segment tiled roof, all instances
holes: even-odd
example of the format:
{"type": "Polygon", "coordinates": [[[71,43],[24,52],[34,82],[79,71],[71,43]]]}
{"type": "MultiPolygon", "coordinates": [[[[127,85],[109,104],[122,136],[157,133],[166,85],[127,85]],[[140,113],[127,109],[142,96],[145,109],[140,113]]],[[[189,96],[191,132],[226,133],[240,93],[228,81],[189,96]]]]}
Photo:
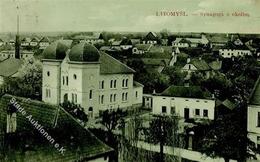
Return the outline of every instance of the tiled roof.
{"type": "MultiPolygon", "coordinates": [[[[52,143],[49,143],[47,139],[40,134],[31,124],[28,119],[27,116],[23,116],[20,112],[16,112],[17,128],[15,135],[17,135],[16,142],[17,145],[29,145],[30,149],[25,151],[25,156],[21,153],[19,149],[11,150],[6,149],[7,154],[17,158],[17,160],[24,158],[24,161],[31,162],[37,161],[46,162],[55,162],[74,161],[83,160],[83,159],[87,161],[96,157],[101,156],[108,153],[113,150],[98,139],[94,135],[79,124],[71,115],[61,108],[53,105],[46,104],[42,102],[30,100],[31,101],[25,101],[24,102],[25,98],[19,98],[15,97],[18,102],[26,112],[26,114],[31,115],[33,119],[43,126],[44,130],[58,143],[60,147],[64,147],[65,151],[64,155],[60,154],[54,147],[52,143]],[[19,138],[22,134],[23,138],[19,138]],[[11,155],[7,152],[10,151],[11,155]]],[[[1,126],[6,126],[6,114],[7,106],[13,96],[5,95],[0,100],[0,121],[1,126]]]]}
{"type": "Polygon", "coordinates": [[[162,92],[161,95],[166,96],[177,97],[194,98],[210,98],[211,96],[211,95],[208,91],[204,91],[198,86],[176,86],[172,85],[162,92]]]}
{"type": "Polygon", "coordinates": [[[22,67],[22,62],[23,64],[22,60],[13,58],[10,58],[5,60],[1,62],[0,63],[0,76],[8,77],[13,75],[13,74],[17,73],[20,68],[22,67]]]}
{"type": "Polygon", "coordinates": [[[39,38],[35,37],[31,39],[31,42],[39,42],[39,38]]]}
{"type": "Polygon", "coordinates": [[[150,44],[136,44],[135,47],[139,50],[147,51],[151,48],[150,47],[154,46],[150,44]]]}
{"type": "Polygon", "coordinates": [[[249,104],[252,105],[260,105],[260,75],[258,79],[256,82],[252,92],[249,99],[249,104]]]}
{"type": "Polygon", "coordinates": [[[203,70],[203,71],[207,70],[211,70],[210,69],[209,65],[203,60],[201,59],[193,59],[192,61],[191,59],[191,64],[192,64],[199,70],[203,70]]]}
{"type": "Polygon", "coordinates": [[[117,60],[111,56],[103,52],[100,52],[100,60],[99,60],[101,65],[100,66],[100,73],[103,74],[112,74],[129,73],[134,73],[135,71],[126,65],[117,60]]]}
{"type": "Polygon", "coordinates": [[[167,66],[169,64],[170,60],[171,59],[163,59],[149,58],[141,58],[141,59],[145,65],[160,66],[160,65],[165,66],[167,66]]]}

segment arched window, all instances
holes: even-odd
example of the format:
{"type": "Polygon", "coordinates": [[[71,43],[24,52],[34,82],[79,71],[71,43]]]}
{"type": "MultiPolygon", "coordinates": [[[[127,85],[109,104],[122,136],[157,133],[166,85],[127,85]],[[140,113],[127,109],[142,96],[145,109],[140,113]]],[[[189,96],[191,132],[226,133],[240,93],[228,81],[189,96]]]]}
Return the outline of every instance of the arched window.
{"type": "Polygon", "coordinates": [[[104,81],[102,81],[101,84],[101,89],[104,89],[104,81]]]}
{"type": "Polygon", "coordinates": [[[114,94],[114,103],[116,100],[116,94],[114,94]]]}
{"type": "Polygon", "coordinates": [[[101,98],[101,104],[105,103],[104,102],[104,95],[102,95],[101,98]]]}
{"type": "Polygon", "coordinates": [[[122,93],[122,101],[124,101],[125,95],[125,93],[122,93]]]}
{"type": "Polygon", "coordinates": [[[116,88],[116,85],[117,81],[115,79],[114,81],[114,88],[116,88]]]}
{"type": "Polygon", "coordinates": [[[129,99],[128,98],[128,93],[126,93],[125,96],[125,100],[129,99]]]}
{"type": "Polygon", "coordinates": [[[50,72],[48,70],[47,72],[47,76],[50,76],[50,72]]]}
{"type": "Polygon", "coordinates": [[[125,85],[125,79],[123,79],[122,82],[122,87],[126,86],[125,85]]]}
{"type": "Polygon", "coordinates": [[[113,86],[113,80],[111,80],[110,84],[110,88],[114,87],[113,86]]]}
{"type": "Polygon", "coordinates": [[[125,82],[127,83],[125,83],[125,87],[128,87],[128,80],[127,78],[125,82]]]}
{"type": "Polygon", "coordinates": [[[75,73],[73,76],[75,80],[77,79],[77,75],[75,73]]]}
{"type": "Polygon", "coordinates": [[[110,102],[112,102],[113,95],[111,93],[110,98],[110,102]]]}

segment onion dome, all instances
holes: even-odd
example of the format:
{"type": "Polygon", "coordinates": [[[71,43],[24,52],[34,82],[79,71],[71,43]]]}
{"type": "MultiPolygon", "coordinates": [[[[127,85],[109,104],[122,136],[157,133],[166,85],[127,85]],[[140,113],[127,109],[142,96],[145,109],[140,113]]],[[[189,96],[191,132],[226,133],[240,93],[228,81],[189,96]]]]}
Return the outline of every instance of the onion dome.
{"type": "Polygon", "coordinates": [[[53,43],[46,48],[43,52],[43,57],[44,59],[48,59],[63,60],[66,56],[66,51],[70,48],[65,44],[61,42],[63,41],[57,41],[53,43]]]}
{"type": "Polygon", "coordinates": [[[100,54],[97,48],[89,43],[83,42],[72,47],[71,51],[70,49],[69,57],[70,61],[88,62],[98,62],[100,57],[100,54]]]}

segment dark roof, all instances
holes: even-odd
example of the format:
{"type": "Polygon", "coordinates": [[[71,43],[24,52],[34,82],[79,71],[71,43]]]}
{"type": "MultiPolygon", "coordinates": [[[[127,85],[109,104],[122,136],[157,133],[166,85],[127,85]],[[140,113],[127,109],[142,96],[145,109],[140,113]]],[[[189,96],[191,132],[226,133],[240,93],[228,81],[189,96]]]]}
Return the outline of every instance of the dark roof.
{"type": "Polygon", "coordinates": [[[200,86],[176,86],[172,85],[162,92],[161,95],[166,96],[177,97],[194,98],[210,98],[211,96],[211,94],[207,91],[203,91],[200,86]]]}
{"type": "Polygon", "coordinates": [[[198,70],[202,70],[202,71],[206,70],[210,70],[210,67],[209,66],[204,60],[200,59],[193,59],[193,61],[192,59],[190,63],[194,65],[198,70]]]}
{"type": "Polygon", "coordinates": [[[120,42],[120,45],[132,45],[132,43],[131,39],[125,38],[120,42]]]}
{"type": "Polygon", "coordinates": [[[149,32],[145,37],[144,40],[158,40],[158,38],[157,34],[153,32],[149,32]]]}
{"type": "Polygon", "coordinates": [[[258,80],[257,80],[250,96],[249,100],[249,104],[252,105],[260,105],[260,76],[259,76],[258,80]]]}
{"type": "Polygon", "coordinates": [[[13,75],[14,74],[18,72],[18,71],[22,66],[23,61],[19,59],[11,58],[5,60],[1,62],[0,63],[0,76],[8,77],[13,75]]]}
{"type": "Polygon", "coordinates": [[[111,56],[103,52],[100,52],[100,73],[103,74],[112,74],[129,73],[134,73],[135,71],[126,65],[117,60],[111,56]]]}
{"type": "Polygon", "coordinates": [[[141,58],[141,59],[145,65],[160,66],[167,66],[169,64],[170,60],[171,59],[161,59],[157,58],[159,59],[153,58],[141,58]]]}
{"type": "Polygon", "coordinates": [[[136,44],[135,47],[139,50],[147,51],[154,45],[150,44],[136,44]]]}
{"type": "Polygon", "coordinates": [[[100,55],[98,49],[94,46],[88,43],[84,42],[81,43],[77,44],[71,48],[70,52],[69,53],[69,57],[70,61],[89,62],[98,62],[99,60],[100,55]]]}
{"type": "Polygon", "coordinates": [[[43,52],[43,58],[45,59],[49,59],[62,60],[66,57],[66,53],[70,46],[68,46],[68,43],[64,41],[60,40],[58,41],[57,41],[48,46],[43,52]]]}
{"type": "Polygon", "coordinates": [[[235,108],[236,108],[237,105],[229,100],[227,98],[226,100],[222,102],[222,106],[223,105],[229,109],[232,110],[235,108]]]}
{"type": "MultiPolygon", "coordinates": [[[[98,139],[89,131],[82,126],[68,113],[60,107],[47,104],[42,102],[30,100],[28,101],[24,98],[19,98],[15,97],[17,102],[25,110],[26,114],[24,117],[21,112],[16,113],[17,128],[15,133],[13,135],[15,140],[15,144],[19,146],[29,146],[27,150],[22,154],[20,149],[15,146],[10,145],[10,150],[6,149],[7,154],[7,158],[11,158],[24,159],[24,161],[58,162],[71,161],[78,161],[81,157],[81,160],[90,160],[96,157],[102,156],[112,151],[112,149],[103,143],[98,139]],[[59,151],[54,148],[53,144],[49,142],[46,138],[41,135],[38,131],[29,121],[26,117],[31,114],[33,119],[38,122],[42,127],[55,141],[61,147],[66,149],[64,154],[59,153],[59,151]],[[16,149],[12,149],[12,147],[16,147],[16,149]]],[[[6,120],[7,113],[6,111],[11,99],[14,96],[4,95],[0,100],[0,124],[5,131],[6,129],[6,120]]]]}

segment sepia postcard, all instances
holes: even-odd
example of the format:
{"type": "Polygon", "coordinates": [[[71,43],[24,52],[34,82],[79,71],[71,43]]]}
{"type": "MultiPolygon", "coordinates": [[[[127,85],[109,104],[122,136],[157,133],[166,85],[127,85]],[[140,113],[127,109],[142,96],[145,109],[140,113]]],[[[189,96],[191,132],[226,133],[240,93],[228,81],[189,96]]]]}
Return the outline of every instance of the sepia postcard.
{"type": "Polygon", "coordinates": [[[0,0],[0,162],[171,162],[260,162],[260,0],[0,0]]]}

